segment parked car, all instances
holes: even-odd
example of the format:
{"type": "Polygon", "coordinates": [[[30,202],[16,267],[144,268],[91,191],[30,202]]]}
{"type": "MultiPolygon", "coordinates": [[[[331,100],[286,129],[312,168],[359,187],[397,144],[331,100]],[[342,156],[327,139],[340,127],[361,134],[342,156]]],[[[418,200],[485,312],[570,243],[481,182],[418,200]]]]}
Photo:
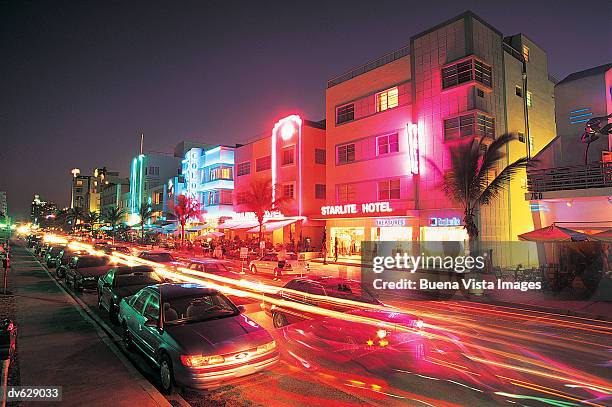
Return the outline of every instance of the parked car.
{"type": "Polygon", "coordinates": [[[125,298],[120,302],[119,319],[122,328],[124,344],[129,348],[137,347],[158,366],[162,391],[171,393],[175,385],[208,389],[228,384],[235,379],[262,371],[276,364],[279,358],[276,343],[268,332],[244,314],[244,308],[235,306],[229,299],[216,290],[195,284],[163,284],[144,288],[132,297],[125,298]]]}
{"type": "MultiPolygon", "coordinates": [[[[274,274],[275,267],[278,267],[278,254],[273,252],[264,254],[261,258],[253,260],[249,263],[249,269],[252,274],[274,274]]],[[[287,253],[284,269],[282,269],[282,275],[302,275],[309,272],[309,265],[305,258],[305,254],[287,253]]]]}
{"type": "Polygon", "coordinates": [[[174,257],[169,251],[151,250],[153,251],[142,251],[138,257],[140,258],[174,268],[185,265],[174,257]]]}
{"type": "Polygon", "coordinates": [[[103,251],[108,245],[109,247],[109,243],[105,241],[99,241],[95,243],[94,242],[93,247],[96,251],[97,250],[103,251]]]}
{"type": "MultiPolygon", "coordinates": [[[[287,301],[314,306],[341,312],[362,312],[366,314],[371,314],[371,318],[386,319],[385,314],[394,314],[396,319],[405,318],[415,328],[420,328],[424,324],[419,319],[407,314],[399,313],[393,308],[387,308],[378,300],[362,287],[359,282],[335,277],[309,277],[307,278],[296,278],[288,282],[278,293],[279,298],[287,301]],[[366,306],[360,308],[359,303],[382,306],[375,309],[366,306]],[[342,303],[348,299],[351,303],[342,303]],[[338,298],[342,301],[333,301],[338,298]]],[[[289,306],[284,307],[272,305],[264,301],[262,306],[267,315],[271,317],[274,327],[280,328],[290,324],[317,317],[317,315],[296,309],[289,306]]]]}
{"type": "Polygon", "coordinates": [[[126,266],[115,267],[109,270],[105,275],[98,279],[98,304],[99,308],[107,311],[110,319],[113,323],[118,323],[119,304],[123,298],[131,296],[143,288],[152,285],[162,283],[163,279],[157,275],[152,267],[144,265],[141,265],[132,267],[126,266]]]}
{"type": "Polygon", "coordinates": [[[42,237],[38,235],[30,235],[27,237],[27,241],[26,246],[30,248],[34,248],[37,243],[42,240],[42,237]]]}
{"type": "Polygon", "coordinates": [[[116,265],[110,262],[110,258],[106,256],[84,255],[76,256],[69,262],[65,275],[65,280],[67,285],[72,285],[75,291],[82,291],[85,289],[97,289],[97,279],[103,275],[116,265]]]}
{"type": "Polygon", "coordinates": [[[43,240],[38,240],[40,241],[37,241],[34,247],[34,252],[35,254],[40,256],[41,255],[41,251],[49,244],[43,240]]]}
{"type": "Polygon", "coordinates": [[[131,249],[127,246],[119,245],[107,245],[101,250],[103,250],[105,254],[111,255],[113,251],[114,252],[117,252],[128,255],[131,255],[132,253],[131,249]]]}
{"type": "Polygon", "coordinates": [[[65,248],[65,249],[61,251],[55,259],[55,269],[56,277],[60,278],[64,278],[67,269],[70,261],[76,256],[83,255],[87,254],[87,252],[79,250],[74,250],[69,248],[65,248]]]}
{"type": "Polygon", "coordinates": [[[229,278],[238,279],[244,278],[239,271],[235,271],[231,262],[223,260],[206,258],[207,259],[192,259],[187,262],[187,268],[202,272],[207,273],[213,274],[229,278]]]}
{"type": "Polygon", "coordinates": [[[52,268],[56,266],[56,262],[55,260],[62,250],[63,250],[67,247],[66,246],[60,245],[53,245],[46,253],[44,260],[48,268],[52,268]]]}

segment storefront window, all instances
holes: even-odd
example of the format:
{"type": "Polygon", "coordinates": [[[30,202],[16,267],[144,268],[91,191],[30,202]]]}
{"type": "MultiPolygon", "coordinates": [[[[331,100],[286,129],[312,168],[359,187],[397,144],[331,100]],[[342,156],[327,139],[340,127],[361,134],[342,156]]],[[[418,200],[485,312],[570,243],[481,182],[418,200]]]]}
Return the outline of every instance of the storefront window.
{"type": "Polygon", "coordinates": [[[365,228],[361,227],[332,227],[330,231],[330,254],[334,257],[336,248],[337,247],[339,257],[357,255],[361,255],[361,242],[365,240],[365,228]]]}

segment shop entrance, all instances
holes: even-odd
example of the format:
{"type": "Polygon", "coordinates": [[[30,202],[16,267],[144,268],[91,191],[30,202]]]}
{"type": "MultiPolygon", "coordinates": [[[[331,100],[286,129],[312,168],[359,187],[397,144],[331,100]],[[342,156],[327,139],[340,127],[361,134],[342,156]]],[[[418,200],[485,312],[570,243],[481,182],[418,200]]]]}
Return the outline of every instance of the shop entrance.
{"type": "Polygon", "coordinates": [[[412,227],[407,227],[384,227],[372,228],[372,241],[412,241],[412,227]]]}
{"type": "Polygon", "coordinates": [[[361,243],[365,238],[364,227],[332,227],[330,231],[330,254],[334,255],[335,246],[337,241],[338,253],[338,257],[357,256],[361,255],[361,243]]]}

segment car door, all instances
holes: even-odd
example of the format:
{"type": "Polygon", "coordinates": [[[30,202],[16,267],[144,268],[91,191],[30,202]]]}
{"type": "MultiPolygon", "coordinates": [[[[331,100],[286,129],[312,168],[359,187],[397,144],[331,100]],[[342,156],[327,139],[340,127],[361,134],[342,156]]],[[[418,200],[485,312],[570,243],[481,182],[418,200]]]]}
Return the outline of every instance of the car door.
{"type": "Polygon", "coordinates": [[[128,320],[126,322],[129,330],[133,338],[141,348],[145,349],[142,337],[142,329],[145,320],[143,314],[144,308],[147,300],[150,295],[150,290],[143,290],[138,293],[136,298],[131,303],[131,311],[128,316],[128,320]]]}
{"type": "Polygon", "coordinates": [[[276,254],[268,254],[264,256],[264,268],[265,272],[269,273],[273,273],[274,272],[274,268],[277,267],[278,263],[277,256],[276,254]]]}
{"type": "Polygon", "coordinates": [[[100,297],[102,305],[110,311],[110,307],[112,296],[112,290],[114,278],[115,271],[116,270],[112,269],[104,275],[100,280],[102,284],[99,284],[100,288],[100,297]]]}
{"type": "MultiPolygon", "coordinates": [[[[306,297],[304,293],[307,291],[309,283],[298,281],[287,285],[287,290],[280,291],[280,297],[284,300],[301,304],[309,305],[306,297]]],[[[289,324],[298,322],[303,320],[308,316],[305,312],[297,307],[286,306],[281,308],[281,310],[285,316],[286,319],[289,324]]]]}
{"type": "MultiPolygon", "coordinates": [[[[153,327],[145,326],[143,321],[141,332],[141,335],[143,342],[145,352],[147,352],[150,357],[155,358],[155,354],[162,341],[161,332],[157,326],[153,327]]],[[[143,312],[144,321],[151,319],[159,322],[160,313],[159,296],[158,292],[152,292],[149,296],[143,312]]]]}

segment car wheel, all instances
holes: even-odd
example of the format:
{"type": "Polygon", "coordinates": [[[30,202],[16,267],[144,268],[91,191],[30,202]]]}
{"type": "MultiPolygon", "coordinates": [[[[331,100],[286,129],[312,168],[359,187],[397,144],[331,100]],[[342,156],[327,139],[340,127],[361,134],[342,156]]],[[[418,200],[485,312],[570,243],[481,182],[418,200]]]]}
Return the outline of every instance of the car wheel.
{"type": "Polygon", "coordinates": [[[126,349],[131,351],[133,349],[133,345],[132,341],[131,336],[127,327],[127,324],[124,322],[122,325],[122,339],[123,343],[126,348],[126,349]]]}
{"type": "Polygon", "coordinates": [[[275,328],[281,328],[287,325],[287,320],[283,313],[274,313],[272,317],[273,321],[273,324],[275,328]]]}
{"type": "Polygon", "coordinates": [[[255,265],[252,265],[250,268],[251,273],[253,274],[257,274],[257,269],[255,265]]]}
{"type": "Polygon", "coordinates": [[[159,363],[159,369],[161,389],[164,394],[172,394],[174,390],[174,378],[173,374],[172,363],[168,355],[164,353],[161,355],[159,363]]]}

